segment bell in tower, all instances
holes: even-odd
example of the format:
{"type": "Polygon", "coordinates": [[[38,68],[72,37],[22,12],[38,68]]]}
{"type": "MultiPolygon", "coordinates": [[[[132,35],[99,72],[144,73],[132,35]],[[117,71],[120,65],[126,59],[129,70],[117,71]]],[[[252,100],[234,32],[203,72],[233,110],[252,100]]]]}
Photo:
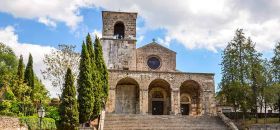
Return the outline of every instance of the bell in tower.
{"type": "Polygon", "coordinates": [[[117,22],[114,26],[114,34],[115,38],[119,39],[123,39],[124,38],[125,30],[123,22],[117,22]]]}
{"type": "Polygon", "coordinates": [[[102,14],[102,19],[103,25],[101,43],[102,41],[104,59],[106,63],[108,69],[121,70],[136,70],[136,25],[137,13],[129,12],[121,12],[103,11],[102,14]]]}

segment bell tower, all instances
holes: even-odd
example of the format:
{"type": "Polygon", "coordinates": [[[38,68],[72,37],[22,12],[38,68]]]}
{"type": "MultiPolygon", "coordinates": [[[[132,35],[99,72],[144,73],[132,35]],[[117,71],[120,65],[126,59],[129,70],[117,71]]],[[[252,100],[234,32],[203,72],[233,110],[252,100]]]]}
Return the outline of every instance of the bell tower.
{"type": "Polygon", "coordinates": [[[137,13],[129,12],[121,12],[103,11],[102,14],[102,19],[103,25],[101,43],[102,41],[104,59],[106,63],[108,69],[123,70],[136,70],[136,25],[137,13]]]}

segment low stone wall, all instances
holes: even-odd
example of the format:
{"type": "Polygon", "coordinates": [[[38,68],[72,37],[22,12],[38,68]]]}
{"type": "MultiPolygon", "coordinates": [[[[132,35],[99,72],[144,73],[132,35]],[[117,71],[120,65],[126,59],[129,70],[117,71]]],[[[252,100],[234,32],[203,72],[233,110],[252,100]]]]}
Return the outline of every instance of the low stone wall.
{"type": "Polygon", "coordinates": [[[27,126],[21,126],[20,123],[19,119],[14,117],[0,116],[0,130],[28,130],[27,126]]]}
{"type": "Polygon", "coordinates": [[[249,128],[249,130],[280,130],[280,124],[265,124],[267,125],[261,124],[257,124],[255,125],[251,125],[249,128]]]}
{"type": "Polygon", "coordinates": [[[219,112],[218,111],[218,115],[227,126],[232,130],[238,130],[237,126],[235,125],[233,121],[224,115],[223,113],[219,112]]]}

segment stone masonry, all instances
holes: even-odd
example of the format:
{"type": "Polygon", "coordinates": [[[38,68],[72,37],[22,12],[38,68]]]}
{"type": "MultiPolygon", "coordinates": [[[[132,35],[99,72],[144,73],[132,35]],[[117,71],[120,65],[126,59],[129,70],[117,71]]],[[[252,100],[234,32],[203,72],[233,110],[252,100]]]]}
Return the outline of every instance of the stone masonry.
{"type": "Polygon", "coordinates": [[[216,115],[215,95],[214,74],[210,73],[195,73],[181,72],[176,70],[176,52],[173,51],[159,44],[154,41],[146,45],[136,49],[136,23],[137,13],[102,11],[103,27],[102,36],[101,40],[103,48],[103,54],[105,62],[109,71],[109,80],[110,88],[109,97],[106,106],[106,113],[125,114],[158,115],[188,115],[192,116],[209,115],[216,115]]]}

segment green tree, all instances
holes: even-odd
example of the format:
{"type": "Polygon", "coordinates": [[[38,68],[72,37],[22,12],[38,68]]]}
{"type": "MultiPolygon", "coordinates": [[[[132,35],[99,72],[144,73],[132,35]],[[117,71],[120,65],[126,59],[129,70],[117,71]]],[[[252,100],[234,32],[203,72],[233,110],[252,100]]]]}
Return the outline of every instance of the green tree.
{"type": "Polygon", "coordinates": [[[34,77],[33,64],[33,59],[31,54],[29,54],[29,57],[27,65],[25,70],[24,77],[24,82],[30,87],[31,91],[31,93],[28,94],[32,97],[32,90],[33,92],[34,86],[34,79],[35,81],[34,77]]]}
{"type": "Polygon", "coordinates": [[[274,85],[273,85],[276,90],[274,91],[275,93],[275,95],[274,95],[276,99],[273,101],[277,102],[275,103],[278,109],[279,115],[279,122],[280,120],[280,88],[279,90],[280,82],[280,42],[278,42],[275,47],[274,52],[274,56],[273,56],[271,61],[272,67],[272,72],[274,85]]]}
{"type": "Polygon", "coordinates": [[[78,80],[77,82],[78,86],[78,94],[79,112],[79,122],[81,123],[85,123],[88,121],[90,121],[90,118],[92,114],[94,106],[94,96],[92,92],[93,90],[92,76],[91,69],[92,71],[91,64],[91,60],[89,56],[88,50],[86,45],[83,42],[79,69],[80,70],[78,80]]]}
{"type": "Polygon", "coordinates": [[[246,38],[244,36],[243,30],[241,29],[237,29],[234,36],[233,40],[229,42],[227,46],[224,50],[222,54],[222,61],[221,65],[222,71],[222,80],[220,84],[221,90],[222,95],[225,95],[226,100],[227,104],[231,105],[234,107],[235,113],[239,108],[243,110],[243,112],[246,112],[248,107],[246,106],[250,103],[246,100],[249,98],[248,92],[249,92],[248,87],[247,89],[248,86],[245,81],[246,77],[246,70],[245,66],[246,66],[244,59],[245,53],[244,51],[246,38]],[[248,91],[247,93],[244,93],[244,91],[248,91]]]}
{"type": "Polygon", "coordinates": [[[108,97],[109,90],[108,77],[108,72],[103,56],[102,46],[99,38],[96,35],[94,47],[95,56],[96,66],[98,69],[96,70],[100,71],[98,73],[100,78],[102,90],[103,91],[101,96],[102,96],[103,107],[105,107],[106,102],[108,97]]]}
{"type": "Polygon", "coordinates": [[[16,72],[17,63],[17,59],[12,49],[8,46],[3,43],[0,42],[0,89],[3,86],[4,80],[8,80],[7,81],[9,84],[13,76],[16,72]]]}
{"type": "Polygon", "coordinates": [[[272,67],[273,81],[279,83],[280,83],[280,42],[278,42],[275,47],[274,50],[274,55],[271,60],[272,67]]]}
{"type": "Polygon", "coordinates": [[[61,97],[61,103],[59,106],[59,111],[61,119],[59,123],[61,129],[73,130],[78,129],[79,121],[79,117],[77,105],[76,93],[76,89],[75,89],[73,76],[70,68],[68,68],[65,77],[65,81],[62,94],[61,97]]]}
{"type": "Polygon", "coordinates": [[[20,57],[18,64],[17,73],[16,79],[15,77],[13,81],[12,89],[14,93],[17,98],[17,99],[21,100],[23,98],[21,98],[25,93],[27,91],[23,91],[23,89],[25,90],[26,88],[21,88],[19,87],[23,87],[27,86],[22,84],[24,84],[24,68],[23,57],[21,54],[20,57]]]}
{"type": "Polygon", "coordinates": [[[96,61],[95,56],[96,58],[95,53],[93,47],[93,43],[90,35],[89,33],[86,37],[86,44],[87,48],[91,61],[91,71],[93,87],[92,90],[93,90],[92,93],[93,93],[95,102],[94,103],[94,107],[93,112],[91,118],[96,118],[100,113],[102,106],[102,102],[101,98],[102,92],[102,88],[100,79],[100,75],[98,74],[99,70],[96,65],[98,61],[96,61]]]}
{"type": "Polygon", "coordinates": [[[261,95],[260,94],[262,88],[265,82],[264,75],[264,67],[262,63],[263,61],[261,58],[262,55],[256,51],[255,46],[255,45],[250,38],[248,38],[246,43],[245,44],[244,50],[245,54],[244,58],[246,62],[245,68],[246,68],[247,77],[246,78],[247,84],[250,85],[250,86],[252,90],[251,102],[252,106],[251,110],[255,113],[256,121],[257,124],[258,120],[258,99],[261,95]]]}
{"type": "Polygon", "coordinates": [[[18,64],[17,75],[18,80],[24,80],[24,68],[23,57],[21,54],[20,57],[18,64]]]}
{"type": "Polygon", "coordinates": [[[256,52],[255,45],[250,38],[246,39],[242,29],[236,29],[235,35],[233,39],[227,46],[223,52],[222,63],[222,81],[220,84],[221,89],[221,93],[226,96],[226,99],[228,103],[234,106],[235,110],[239,108],[244,112],[244,115],[246,115],[247,110],[250,109],[254,112],[257,118],[258,103],[258,99],[260,96],[261,89],[265,81],[264,74],[264,68],[262,62],[261,53],[256,52]],[[236,97],[238,95],[243,98],[236,97]]]}

